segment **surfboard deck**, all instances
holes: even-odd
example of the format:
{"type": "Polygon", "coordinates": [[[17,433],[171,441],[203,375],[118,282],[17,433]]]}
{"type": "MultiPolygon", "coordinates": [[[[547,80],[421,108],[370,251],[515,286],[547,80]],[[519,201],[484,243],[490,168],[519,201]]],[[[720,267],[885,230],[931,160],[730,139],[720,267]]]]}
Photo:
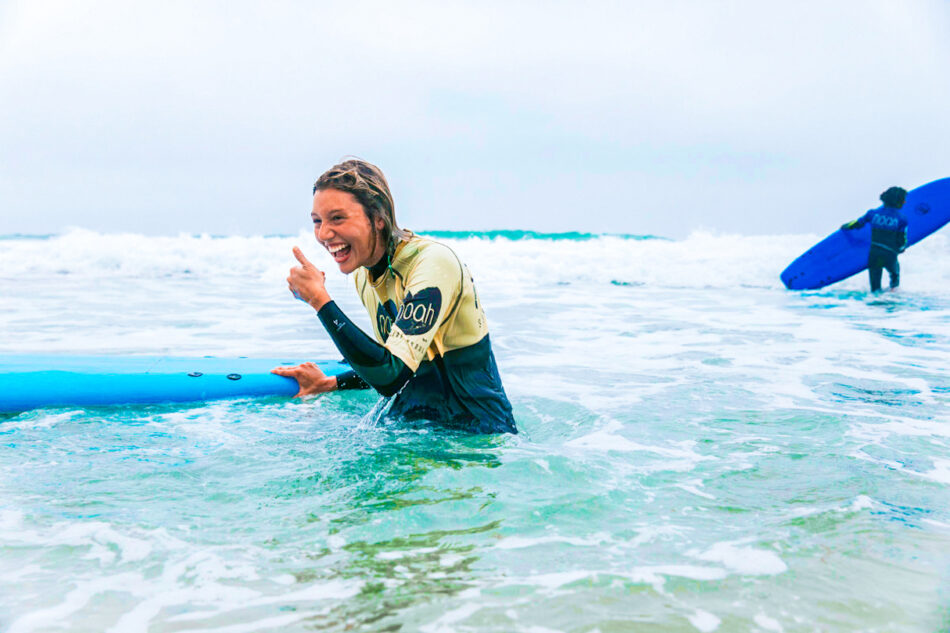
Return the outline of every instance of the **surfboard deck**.
{"type": "MultiPolygon", "coordinates": [[[[269,373],[274,367],[300,364],[301,360],[251,358],[99,356],[21,355],[0,355],[0,413],[12,413],[47,407],[196,402],[238,397],[293,396],[299,391],[296,380],[269,373]]],[[[346,363],[334,361],[314,361],[326,375],[337,375],[350,369],[346,363]]]]}
{"type": "MultiPolygon", "coordinates": [[[[792,262],[781,274],[781,280],[789,290],[818,289],[849,277],[866,269],[871,230],[869,224],[859,229],[847,231],[839,229],[812,247],[792,262]]],[[[950,222],[950,178],[943,178],[909,191],[902,210],[908,221],[908,247],[918,242],[950,222]]]]}

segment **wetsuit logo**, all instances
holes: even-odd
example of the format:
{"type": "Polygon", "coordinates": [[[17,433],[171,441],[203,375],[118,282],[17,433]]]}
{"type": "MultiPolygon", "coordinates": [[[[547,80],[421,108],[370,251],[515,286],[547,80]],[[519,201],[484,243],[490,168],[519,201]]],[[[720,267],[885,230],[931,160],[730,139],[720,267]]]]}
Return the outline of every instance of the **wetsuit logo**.
{"type": "Polygon", "coordinates": [[[436,287],[429,287],[420,291],[414,296],[410,291],[406,296],[404,302],[400,309],[395,321],[400,330],[407,335],[416,335],[423,334],[432,329],[440,312],[442,299],[440,290],[436,287]]]}
{"type": "Polygon", "coordinates": [[[872,224],[881,228],[896,229],[899,222],[899,219],[895,217],[881,214],[875,214],[872,218],[872,224]]]}
{"type": "Polygon", "coordinates": [[[397,314],[397,309],[395,304],[392,300],[388,300],[383,304],[378,304],[376,312],[376,324],[377,330],[380,335],[381,339],[385,341],[389,336],[392,326],[397,314]]]}

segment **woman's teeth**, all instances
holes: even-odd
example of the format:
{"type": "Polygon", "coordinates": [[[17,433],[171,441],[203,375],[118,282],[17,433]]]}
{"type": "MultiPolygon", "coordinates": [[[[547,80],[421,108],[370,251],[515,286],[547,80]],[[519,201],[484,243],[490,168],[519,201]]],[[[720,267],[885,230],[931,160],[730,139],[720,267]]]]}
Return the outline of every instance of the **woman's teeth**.
{"type": "Polygon", "coordinates": [[[346,258],[350,251],[350,245],[339,245],[329,246],[328,250],[335,260],[339,262],[346,258]]]}

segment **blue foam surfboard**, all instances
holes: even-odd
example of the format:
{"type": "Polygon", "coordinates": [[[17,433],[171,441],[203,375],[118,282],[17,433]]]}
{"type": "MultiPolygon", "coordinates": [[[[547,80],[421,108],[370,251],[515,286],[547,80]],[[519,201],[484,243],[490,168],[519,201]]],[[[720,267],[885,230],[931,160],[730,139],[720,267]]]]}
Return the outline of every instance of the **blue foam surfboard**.
{"type": "MultiPolygon", "coordinates": [[[[870,226],[866,225],[859,229],[846,231],[839,229],[811,248],[791,263],[781,274],[781,279],[787,288],[793,290],[817,289],[847,278],[867,268],[867,259],[870,242],[870,226]]],[[[908,221],[908,247],[918,242],[950,222],[950,178],[943,178],[909,191],[902,210],[908,221]]]]}
{"type": "MultiPolygon", "coordinates": [[[[22,355],[0,355],[0,413],[19,412],[37,408],[68,406],[90,406],[208,401],[227,398],[296,395],[298,388],[296,380],[271,374],[269,370],[282,365],[294,365],[300,362],[283,359],[234,358],[208,358],[22,355]]],[[[333,361],[315,361],[326,375],[337,375],[350,369],[345,363],[333,361]]]]}

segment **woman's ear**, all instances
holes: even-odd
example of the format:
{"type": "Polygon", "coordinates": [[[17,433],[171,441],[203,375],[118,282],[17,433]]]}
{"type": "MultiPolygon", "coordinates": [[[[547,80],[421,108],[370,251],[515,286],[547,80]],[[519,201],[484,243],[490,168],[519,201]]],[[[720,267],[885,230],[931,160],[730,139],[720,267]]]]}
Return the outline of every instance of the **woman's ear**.
{"type": "Polygon", "coordinates": [[[374,223],[375,227],[378,231],[380,231],[384,229],[386,225],[384,219],[378,216],[377,216],[374,223]]]}

